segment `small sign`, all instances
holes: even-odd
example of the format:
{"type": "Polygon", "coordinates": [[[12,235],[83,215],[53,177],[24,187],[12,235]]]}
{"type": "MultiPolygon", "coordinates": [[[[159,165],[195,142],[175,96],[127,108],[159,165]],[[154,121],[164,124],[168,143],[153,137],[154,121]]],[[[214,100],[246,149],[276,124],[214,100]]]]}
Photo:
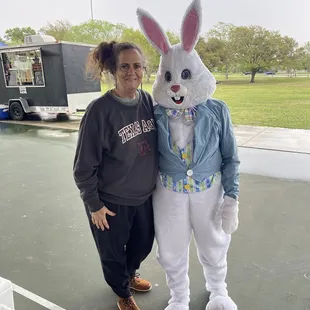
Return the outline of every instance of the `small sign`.
{"type": "Polygon", "coordinates": [[[20,94],[27,94],[27,88],[24,86],[20,86],[19,88],[20,94]]]}

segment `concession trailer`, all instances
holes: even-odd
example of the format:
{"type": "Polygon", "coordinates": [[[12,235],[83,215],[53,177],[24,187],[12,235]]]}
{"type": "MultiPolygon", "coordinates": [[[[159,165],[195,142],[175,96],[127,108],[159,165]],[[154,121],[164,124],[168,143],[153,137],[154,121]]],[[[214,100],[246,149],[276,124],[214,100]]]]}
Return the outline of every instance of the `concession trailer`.
{"type": "Polygon", "coordinates": [[[84,111],[90,102],[101,95],[101,87],[100,82],[92,80],[86,77],[85,70],[85,65],[89,52],[95,47],[91,45],[68,42],[58,42],[53,37],[44,35],[31,35],[24,38],[24,44],[16,46],[0,46],[0,59],[1,63],[0,82],[0,105],[6,107],[9,113],[9,119],[20,121],[24,119],[27,114],[39,114],[43,119],[47,118],[74,114],[80,111],[84,111]]]}

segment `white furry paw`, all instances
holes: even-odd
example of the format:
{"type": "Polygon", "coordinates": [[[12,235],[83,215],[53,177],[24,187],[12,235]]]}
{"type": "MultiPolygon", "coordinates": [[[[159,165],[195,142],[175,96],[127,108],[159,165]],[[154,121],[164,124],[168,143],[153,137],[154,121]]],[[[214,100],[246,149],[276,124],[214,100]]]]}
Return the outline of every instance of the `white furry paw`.
{"type": "Polygon", "coordinates": [[[206,310],[238,310],[237,306],[230,297],[216,296],[218,297],[214,297],[208,304],[207,303],[206,310]]]}
{"type": "Polygon", "coordinates": [[[222,227],[223,231],[227,234],[231,234],[235,232],[238,228],[239,224],[239,221],[238,216],[239,210],[238,206],[239,202],[231,197],[225,196],[224,201],[222,207],[222,227]]]}
{"type": "Polygon", "coordinates": [[[189,306],[186,304],[179,303],[175,302],[174,302],[170,304],[164,309],[167,310],[189,310],[189,306]]]}

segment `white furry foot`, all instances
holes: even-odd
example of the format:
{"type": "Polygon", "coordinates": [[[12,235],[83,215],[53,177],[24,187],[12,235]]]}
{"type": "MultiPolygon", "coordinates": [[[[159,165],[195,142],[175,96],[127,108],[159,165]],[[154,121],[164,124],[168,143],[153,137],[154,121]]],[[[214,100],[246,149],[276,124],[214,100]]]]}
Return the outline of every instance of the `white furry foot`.
{"type": "Polygon", "coordinates": [[[189,306],[186,304],[179,303],[175,302],[174,302],[170,304],[164,309],[167,310],[189,310],[189,306]]]}
{"type": "Polygon", "coordinates": [[[217,296],[217,297],[212,298],[208,304],[207,305],[205,310],[238,310],[237,306],[230,297],[217,296]]]}

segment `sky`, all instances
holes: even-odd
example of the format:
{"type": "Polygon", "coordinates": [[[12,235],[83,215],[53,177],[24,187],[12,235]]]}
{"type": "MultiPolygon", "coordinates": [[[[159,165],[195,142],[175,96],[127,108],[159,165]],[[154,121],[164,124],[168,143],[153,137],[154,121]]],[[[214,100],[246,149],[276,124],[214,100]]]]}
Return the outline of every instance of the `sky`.
{"type": "MultiPolygon", "coordinates": [[[[90,2],[93,1],[93,9],[94,19],[100,19],[115,23],[122,23],[137,28],[136,9],[142,7],[154,16],[165,30],[179,31],[184,13],[191,0],[39,0],[32,2],[26,2],[22,0],[1,0],[0,23],[0,37],[4,35],[5,30],[9,28],[30,26],[36,30],[50,22],[52,23],[58,20],[67,20],[74,24],[85,22],[91,18],[90,2]]],[[[232,23],[237,26],[244,25],[259,25],[272,30],[279,30],[281,34],[294,37],[301,45],[310,40],[310,0],[201,0],[203,12],[202,32],[206,32],[218,22],[232,23]]]]}

